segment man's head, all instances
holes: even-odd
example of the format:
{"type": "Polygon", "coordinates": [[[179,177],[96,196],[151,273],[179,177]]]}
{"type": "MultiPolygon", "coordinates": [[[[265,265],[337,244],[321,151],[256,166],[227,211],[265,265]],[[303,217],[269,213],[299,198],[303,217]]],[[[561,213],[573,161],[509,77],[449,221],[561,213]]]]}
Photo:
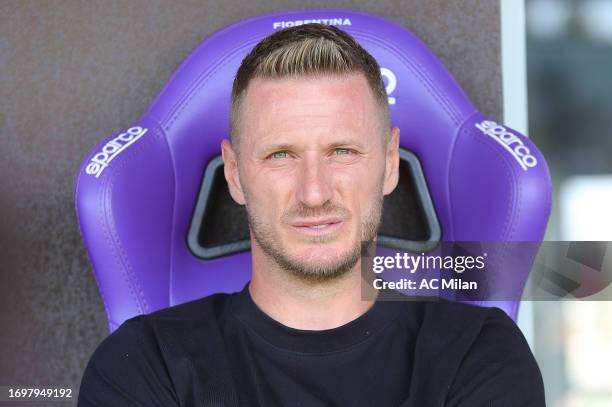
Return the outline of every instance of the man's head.
{"type": "Polygon", "coordinates": [[[390,130],[387,98],[378,63],[347,34],[334,27],[315,24],[308,24],[277,32],[263,40],[245,57],[237,73],[232,90],[231,123],[231,144],[224,140],[222,147],[226,178],[233,198],[240,204],[246,205],[251,230],[253,255],[266,256],[282,268],[306,280],[323,280],[336,277],[353,268],[359,259],[361,242],[374,239],[381,219],[382,198],[396,187],[398,176],[398,129],[390,130]]]}

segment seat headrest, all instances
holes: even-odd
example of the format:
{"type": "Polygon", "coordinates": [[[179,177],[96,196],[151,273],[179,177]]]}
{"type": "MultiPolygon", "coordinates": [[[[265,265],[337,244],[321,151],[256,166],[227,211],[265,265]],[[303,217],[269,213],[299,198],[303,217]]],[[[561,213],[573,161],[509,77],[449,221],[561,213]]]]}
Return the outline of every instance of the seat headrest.
{"type": "MultiPolygon", "coordinates": [[[[203,41],[179,67],[149,108],[135,123],[101,141],[87,156],[78,174],[76,200],[81,229],[112,326],[129,316],[151,311],[213,293],[239,290],[250,277],[250,253],[243,251],[245,218],[229,217],[236,230],[219,234],[218,214],[234,215],[222,205],[206,223],[205,211],[214,209],[214,198],[223,199],[223,187],[214,183],[221,140],[229,137],[229,112],[232,81],[242,59],[256,43],[276,30],[310,22],[336,25],[350,34],[379,61],[389,99],[392,124],[401,128],[404,170],[399,189],[405,191],[385,203],[385,222],[383,237],[389,247],[432,249],[438,240],[541,240],[550,210],[550,179],[544,158],[529,138],[482,116],[468,99],[458,84],[431,51],[411,31],[380,17],[348,10],[308,10],[276,13],[246,19],[218,31],[203,41]],[[207,257],[193,247],[236,245],[228,251],[207,257]],[[410,218],[418,213],[423,217],[418,226],[410,218]]],[[[529,270],[512,274],[521,288],[529,270]]]]}

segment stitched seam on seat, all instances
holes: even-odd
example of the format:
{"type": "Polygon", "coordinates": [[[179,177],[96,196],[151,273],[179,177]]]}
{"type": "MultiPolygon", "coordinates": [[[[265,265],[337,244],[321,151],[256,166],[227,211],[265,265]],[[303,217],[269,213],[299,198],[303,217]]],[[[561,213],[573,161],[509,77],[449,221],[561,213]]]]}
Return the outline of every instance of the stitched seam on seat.
{"type": "MultiPolygon", "coordinates": [[[[264,21],[276,16],[284,16],[288,14],[297,14],[297,11],[289,12],[283,11],[279,11],[274,13],[251,17],[249,19],[240,21],[228,26],[223,27],[213,32],[188,55],[175,73],[170,76],[171,81],[179,75],[182,67],[187,65],[193,59],[197,58],[197,53],[202,52],[201,50],[208,45],[208,42],[217,41],[219,37],[226,36],[233,31],[241,30],[243,26],[254,25],[264,19],[264,21]]],[[[176,112],[180,105],[194,88],[188,85],[185,95],[181,96],[168,110],[168,114],[164,117],[163,122],[168,121],[176,112]]],[[[233,52],[234,53],[240,50],[250,43],[265,38],[261,35],[259,35],[244,41],[244,44],[233,52]]],[[[201,74],[193,83],[196,88],[200,88],[199,82],[206,76],[208,71],[214,68],[210,68],[201,74]]],[[[353,11],[350,12],[360,14],[365,16],[366,14],[353,11]]],[[[174,117],[171,121],[174,122],[174,117]]]]}
{"type": "Polygon", "coordinates": [[[173,201],[171,210],[172,212],[172,219],[169,244],[168,251],[168,274],[167,278],[168,288],[168,305],[173,305],[173,297],[172,299],[173,287],[174,259],[175,249],[174,244],[176,233],[176,221],[177,217],[176,208],[176,204],[178,201],[178,187],[179,183],[177,177],[175,152],[170,147],[166,135],[160,122],[155,119],[156,124],[159,126],[164,142],[167,151],[170,159],[173,175],[173,201]]]}
{"type": "MultiPolygon", "coordinates": [[[[261,20],[267,19],[277,15],[283,15],[287,12],[277,12],[270,14],[252,17],[247,20],[243,20],[228,26],[223,27],[215,31],[211,34],[186,57],[184,61],[170,77],[169,81],[173,81],[178,76],[179,76],[183,66],[189,64],[191,60],[197,58],[197,53],[202,51],[199,49],[208,45],[208,42],[216,41],[220,37],[227,34],[242,28],[241,26],[253,24],[261,20]]],[[[186,96],[182,96],[169,108],[166,116],[164,117],[163,122],[165,122],[169,120],[186,96]]],[[[188,87],[185,94],[189,93],[192,87],[199,82],[206,73],[206,70],[194,81],[194,85],[188,87]]],[[[254,41],[261,36],[251,38],[251,39],[245,42],[254,41]]],[[[161,95],[158,95],[156,99],[157,100],[161,95]]]]}
{"type": "Polygon", "coordinates": [[[113,233],[110,229],[110,218],[112,218],[112,213],[107,216],[107,207],[109,207],[112,212],[111,193],[112,184],[106,179],[104,182],[103,191],[100,195],[100,201],[99,205],[100,210],[99,214],[104,236],[112,256],[123,279],[128,288],[133,302],[138,308],[140,312],[142,312],[142,308],[135,294],[131,283],[126,273],[124,265],[121,262],[118,256],[117,250],[117,246],[111,235],[113,233]]]}
{"type": "Polygon", "coordinates": [[[164,121],[168,121],[165,128],[169,131],[174,123],[178,118],[183,110],[188,107],[191,101],[216,73],[226,66],[235,56],[245,48],[249,47],[259,39],[259,37],[254,37],[244,42],[240,47],[235,49],[216,64],[204,72],[195,80],[193,85],[189,87],[185,93],[169,111],[164,121]]]}
{"type": "Polygon", "coordinates": [[[522,200],[523,194],[523,182],[517,182],[518,188],[514,197],[515,203],[516,211],[513,217],[512,227],[508,235],[507,240],[513,240],[518,224],[519,218],[520,220],[523,198],[522,200]]]}
{"type": "MultiPolygon", "coordinates": [[[[506,213],[500,236],[497,238],[502,242],[506,240],[509,229],[509,225],[512,224],[512,208],[516,206],[516,194],[514,185],[516,184],[516,178],[511,166],[513,163],[509,161],[508,157],[499,150],[496,145],[492,144],[492,140],[490,141],[483,138],[478,134],[472,131],[468,131],[472,128],[466,127],[466,123],[469,126],[474,123],[473,117],[478,114],[474,114],[468,119],[460,131],[459,136],[468,136],[475,140],[479,144],[486,146],[487,150],[499,157],[498,161],[503,163],[503,168],[507,179],[511,180],[510,185],[511,198],[506,209],[506,213]]],[[[503,250],[502,243],[499,243],[498,249],[500,254],[496,258],[496,262],[499,264],[504,264],[505,258],[508,255],[507,250],[503,250]]],[[[449,171],[452,166],[453,159],[451,159],[451,165],[449,165],[449,171]]],[[[454,214],[454,206],[451,207],[453,216],[454,214]]],[[[489,279],[487,278],[484,283],[488,284],[489,279]]],[[[453,201],[451,198],[451,205],[453,201]]]]}
{"type": "MultiPolygon", "coordinates": [[[[130,262],[116,230],[114,219],[112,213],[105,217],[108,228],[107,240],[111,246],[115,248],[114,255],[116,261],[120,269],[134,301],[141,313],[147,313],[150,309],[140,282],[134,273],[133,268],[130,262]]],[[[140,154],[162,134],[159,129],[151,128],[154,137],[144,138],[142,142],[132,146],[131,150],[124,152],[127,153],[114,169],[114,171],[108,181],[108,185],[105,189],[105,203],[112,209],[112,195],[115,182],[119,178],[130,160],[130,157],[134,157],[140,154]]],[[[107,211],[102,211],[103,214],[107,211]]]]}
{"type": "MultiPolygon", "coordinates": [[[[150,308],[139,280],[135,275],[131,264],[125,251],[124,247],[119,239],[117,239],[117,243],[127,266],[127,271],[130,278],[133,282],[135,288],[136,288],[143,306],[143,311],[146,313],[150,311],[150,308]]],[[[154,143],[158,138],[165,142],[165,138],[160,130],[153,127],[150,127],[154,137],[147,138],[144,143],[139,144],[136,149],[130,152],[133,157],[140,155],[146,150],[149,145],[154,143]]],[[[126,158],[117,169],[116,176],[113,181],[120,178],[120,176],[127,166],[128,162],[127,156],[126,158]]],[[[113,223],[113,229],[114,227],[114,221],[113,223]]]]}
{"type": "Polygon", "coordinates": [[[506,215],[503,228],[503,232],[499,238],[503,241],[507,241],[510,227],[514,220],[512,216],[512,208],[517,206],[516,197],[517,196],[515,187],[517,183],[517,179],[511,166],[514,163],[510,162],[507,154],[502,154],[502,152],[494,142],[487,140],[487,141],[480,135],[474,132],[469,132],[470,136],[480,144],[487,146],[488,149],[493,152],[499,157],[499,161],[504,163],[503,169],[504,168],[507,178],[513,182],[510,183],[511,187],[511,199],[506,211],[506,215]]]}
{"type": "MultiPolygon", "coordinates": [[[[451,198],[451,194],[450,181],[449,182],[451,168],[453,164],[455,150],[457,142],[461,135],[461,128],[455,133],[455,137],[451,147],[447,169],[445,178],[444,182],[446,193],[447,208],[449,208],[450,214],[446,214],[448,215],[450,230],[450,236],[449,236],[451,241],[455,239],[454,230],[454,223],[453,219],[454,209],[454,202],[451,198]]],[[[464,123],[462,126],[466,125],[464,123]]]]}
{"type": "Polygon", "coordinates": [[[457,125],[461,123],[461,118],[459,114],[444,92],[442,92],[436,84],[418,62],[398,49],[394,46],[385,42],[379,38],[371,36],[371,34],[357,30],[354,31],[357,32],[365,38],[377,44],[394,55],[400,60],[404,62],[405,66],[413,72],[418,80],[424,85],[429,94],[435,98],[437,102],[441,105],[452,121],[457,125]]]}
{"type": "MultiPolygon", "coordinates": [[[[114,216],[110,215],[108,221],[110,228],[111,234],[118,250],[119,256],[124,267],[126,277],[130,280],[131,286],[134,290],[135,295],[140,303],[141,312],[148,313],[149,308],[142,288],[134,273],[133,268],[125,250],[125,248],[120,239],[117,232],[114,220],[114,216]]],[[[121,173],[121,168],[118,168],[116,175],[111,182],[110,189],[112,191],[116,178],[117,180],[121,173]]],[[[109,195],[113,195],[111,191],[109,195]]]]}
{"type": "MultiPolygon", "coordinates": [[[[109,322],[109,328],[113,328],[110,326],[112,323],[111,319],[111,314],[107,299],[101,288],[101,285],[97,268],[93,266],[93,261],[92,263],[92,270],[94,277],[95,282],[103,304],[104,310],[108,318],[109,322]]],[[[75,187],[75,208],[77,208],[77,220],[79,217],[78,210],[78,206],[76,197],[79,193],[79,189],[81,184],[81,177],[85,177],[82,172],[84,168],[81,168],[78,174],[75,187]]],[[[84,242],[86,242],[86,238],[82,231],[82,227],[79,225],[78,231],[80,236],[83,243],[85,243],[85,248],[91,261],[93,257],[89,252],[88,245],[84,242]]],[[[102,188],[94,189],[94,192],[97,193],[97,201],[100,203],[101,202],[100,195],[102,195],[104,190],[104,184],[102,188]]],[[[99,223],[102,228],[103,226],[101,219],[99,223]]],[[[99,203],[98,207],[99,209],[101,206],[99,203]]]]}
{"type": "MultiPolygon", "coordinates": [[[[513,163],[509,158],[507,154],[503,154],[498,145],[494,144],[493,140],[488,140],[484,138],[481,135],[474,132],[469,132],[470,136],[480,144],[485,146],[499,157],[499,161],[504,163],[503,167],[505,171],[507,178],[511,180],[510,185],[511,198],[506,210],[506,216],[500,238],[500,242],[504,242],[508,241],[511,228],[510,226],[516,222],[517,217],[513,215],[512,209],[518,207],[517,196],[517,192],[515,187],[517,183],[517,179],[512,168],[513,163]]],[[[505,264],[505,260],[508,255],[508,250],[504,250],[503,243],[499,243],[499,250],[500,254],[497,260],[498,264],[505,264]]]]}

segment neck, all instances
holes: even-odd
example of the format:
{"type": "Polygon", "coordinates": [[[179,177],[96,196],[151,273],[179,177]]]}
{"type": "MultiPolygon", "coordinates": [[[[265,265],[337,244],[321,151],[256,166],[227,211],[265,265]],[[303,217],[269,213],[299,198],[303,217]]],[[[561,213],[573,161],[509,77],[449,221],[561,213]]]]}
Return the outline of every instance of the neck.
{"type": "Polygon", "coordinates": [[[306,330],[322,330],[335,328],[343,325],[363,315],[373,305],[377,293],[368,293],[367,300],[362,300],[362,287],[368,287],[375,291],[369,284],[362,285],[361,260],[350,270],[341,276],[330,280],[315,282],[300,278],[282,269],[254,243],[252,247],[253,262],[252,279],[249,285],[250,295],[257,306],[270,317],[284,325],[292,328],[306,330]]]}

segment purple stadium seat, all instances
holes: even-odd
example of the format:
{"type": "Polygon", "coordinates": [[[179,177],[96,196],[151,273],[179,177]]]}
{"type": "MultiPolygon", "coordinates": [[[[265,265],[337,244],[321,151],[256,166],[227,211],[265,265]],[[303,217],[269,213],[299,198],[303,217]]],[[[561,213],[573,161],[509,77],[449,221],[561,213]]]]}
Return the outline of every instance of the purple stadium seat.
{"type": "MultiPolygon", "coordinates": [[[[229,105],[233,77],[243,57],[258,41],[278,29],[311,21],[336,25],[353,35],[380,63],[389,97],[393,125],[401,128],[402,169],[398,190],[386,199],[380,243],[386,247],[423,252],[433,250],[440,241],[542,241],[550,211],[551,183],[545,159],[529,139],[479,113],[450,74],[426,46],[407,29],[379,17],[346,10],[315,10],[277,13],[254,17],[231,25],[206,38],[179,67],[143,116],[122,130],[101,140],[86,156],[76,178],[76,205],[82,236],[93,267],[111,331],[128,318],[215,293],[239,291],[249,279],[251,266],[246,220],[243,208],[231,202],[223,179],[219,157],[221,140],[229,135],[229,105]]],[[[533,261],[533,253],[494,282],[518,288],[517,297],[472,302],[486,306],[499,306],[515,319],[521,293],[533,261]]]]}

